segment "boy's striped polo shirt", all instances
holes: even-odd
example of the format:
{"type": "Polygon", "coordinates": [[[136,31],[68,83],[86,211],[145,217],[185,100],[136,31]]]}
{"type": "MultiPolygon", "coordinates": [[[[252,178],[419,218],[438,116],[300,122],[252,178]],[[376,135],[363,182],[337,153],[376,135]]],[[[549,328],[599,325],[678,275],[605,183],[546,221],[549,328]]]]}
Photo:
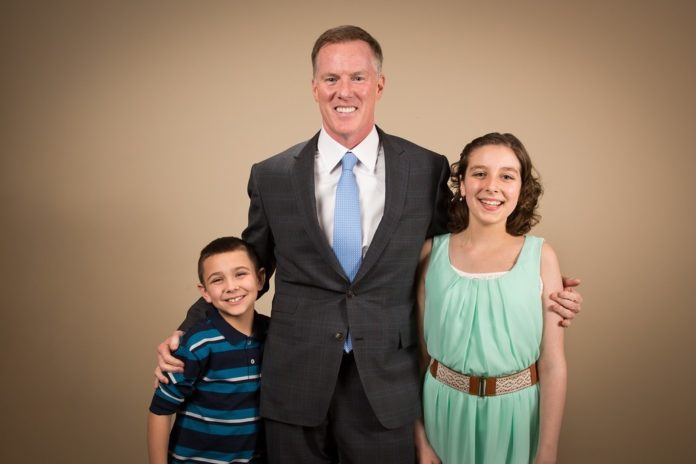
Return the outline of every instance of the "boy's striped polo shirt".
{"type": "Polygon", "coordinates": [[[268,317],[255,313],[253,333],[249,338],[235,329],[211,306],[206,320],[197,324],[185,334],[179,348],[174,354],[185,362],[184,373],[169,374],[170,384],[161,384],[155,391],[150,409],[154,414],[165,415],[178,413],[170,435],[169,448],[171,462],[238,463],[259,462],[265,455],[262,423],[259,413],[259,383],[264,341],[268,326],[268,317]]]}

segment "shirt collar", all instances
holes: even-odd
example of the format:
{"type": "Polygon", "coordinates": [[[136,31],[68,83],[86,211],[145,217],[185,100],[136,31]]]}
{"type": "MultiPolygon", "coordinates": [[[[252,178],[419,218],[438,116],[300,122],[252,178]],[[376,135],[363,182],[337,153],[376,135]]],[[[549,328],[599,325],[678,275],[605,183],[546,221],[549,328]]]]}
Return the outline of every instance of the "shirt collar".
{"type": "Polygon", "coordinates": [[[248,337],[244,334],[240,332],[228,323],[220,314],[218,310],[211,305],[211,309],[208,313],[209,318],[214,327],[227,339],[227,341],[234,345],[246,340],[252,338],[262,341],[264,340],[267,332],[268,325],[263,316],[254,311],[254,321],[252,331],[252,335],[248,337]]]}
{"type": "Polygon", "coordinates": [[[349,151],[356,155],[361,164],[368,168],[370,172],[374,172],[376,167],[379,144],[379,137],[375,125],[370,132],[356,147],[349,149],[343,146],[331,137],[322,126],[317,144],[318,151],[322,166],[325,170],[332,171],[338,166],[345,153],[349,151]]]}

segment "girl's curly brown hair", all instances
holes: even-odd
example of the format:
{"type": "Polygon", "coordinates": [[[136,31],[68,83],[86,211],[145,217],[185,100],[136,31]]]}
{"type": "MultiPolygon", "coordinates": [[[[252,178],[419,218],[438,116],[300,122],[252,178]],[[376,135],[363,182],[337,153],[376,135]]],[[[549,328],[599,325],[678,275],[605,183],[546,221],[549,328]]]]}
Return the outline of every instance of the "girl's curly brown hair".
{"type": "Polygon", "coordinates": [[[511,134],[490,133],[475,139],[465,146],[460,156],[459,161],[452,164],[451,169],[450,186],[453,190],[454,196],[449,205],[449,217],[448,228],[453,234],[468,228],[469,212],[466,202],[460,192],[460,183],[466,172],[469,156],[474,149],[487,145],[502,145],[511,149],[519,160],[521,168],[521,190],[517,205],[512,214],[507,218],[506,229],[509,234],[516,236],[524,235],[535,225],[540,221],[540,215],[536,212],[538,205],[538,201],[543,192],[543,188],[539,180],[538,174],[534,168],[528,153],[521,141],[511,134]]]}

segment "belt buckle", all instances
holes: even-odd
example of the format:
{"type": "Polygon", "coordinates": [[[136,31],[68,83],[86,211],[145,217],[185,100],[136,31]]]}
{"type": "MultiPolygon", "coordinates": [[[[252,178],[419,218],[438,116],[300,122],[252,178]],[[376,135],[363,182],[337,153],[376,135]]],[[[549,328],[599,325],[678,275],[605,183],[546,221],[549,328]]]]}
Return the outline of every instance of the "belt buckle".
{"type": "Polygon", "coordinates": [[[485,390],[486,382],[486,378],[484,377],[479,377],[479,382],[478,395],[479,397],[483,397],[487,396],[485,395],[486,389],[485,390]]]}

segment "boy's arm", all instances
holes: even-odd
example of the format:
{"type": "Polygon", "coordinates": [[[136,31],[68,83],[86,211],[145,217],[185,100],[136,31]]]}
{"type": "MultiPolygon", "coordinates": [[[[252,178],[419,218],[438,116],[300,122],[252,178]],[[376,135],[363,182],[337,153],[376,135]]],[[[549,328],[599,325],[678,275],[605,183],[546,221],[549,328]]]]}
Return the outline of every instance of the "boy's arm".
{"type": "Polygon", "coordinates": [[[147,436],[148,440],[149,464],[166,464],[167,460],[172,416],[185,405],[186,401],[194,392],[197,383],[208,364],[208,357],[200,358],[197,353],[191,352],[188,345],[184,344],[174,353],[178,358],[186,360],[186,365],[183,373],[170,374],[172,383],[157,385],[149,409],[147,436]]]}
{"type": "Polygon", "coordinates": [[[157,365],[154,371],[155,381],[155,389],[160,382],[166,384],[170,381],[165,373],[178,373],[183,372],[184,363],[171,354],[178,349],[180,340],[184,333],[198,322],[205,319],[210,309],[210,305],[203,298],[199,298],[189,309],[185,320],[173,334],[157,346],[157,365]]]}
{"type": "Polygon", "coordinates": [[[551,294],[562,290],[563,286],[557,257],[550,245],[544,243],[542,250],[541,265],[541,275],[543,283],[542,307],[543,311],[543,332],[540,358],[538,363],[540,388],[540,435],[539,446],[535,460],[535,464],[556,462],[559,439],[566,393],[567,375],[566,361],[564,353],[563,328],[560,324],[563,317],[549,309],[551,294]]]}
{"type": "Polygon", "coordinates": [[[148,444],[149,464],[167,464],[168,446],[172,415],[159,415],[149,412],[148,418],[147,437],[148,444]]]}
{"type": "Polygon", "coordinates": [[[207,357],[199,358],[198,354],[190,351],[189,347],[185,343],[179,346],[179,334],[184,335],[180,331],[177,335],[176,331],[172,338],[176,338],[177,349],[170,354],[171,359],[183,366],[176,372],[160,372],[158,366],[155,373],[165,380],[159,382],[156,380],[154,385],[155,393],[151,407],[151,411],[160,414],[170,414],[176,412],[178,407],[189,394],[200,374],[205,368],[207,361],[207,357]]]}

